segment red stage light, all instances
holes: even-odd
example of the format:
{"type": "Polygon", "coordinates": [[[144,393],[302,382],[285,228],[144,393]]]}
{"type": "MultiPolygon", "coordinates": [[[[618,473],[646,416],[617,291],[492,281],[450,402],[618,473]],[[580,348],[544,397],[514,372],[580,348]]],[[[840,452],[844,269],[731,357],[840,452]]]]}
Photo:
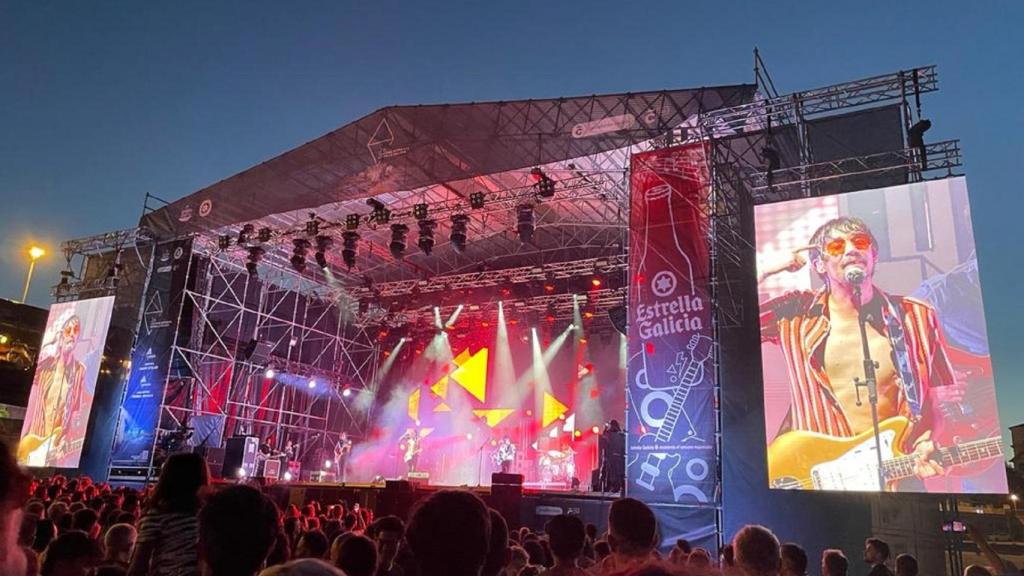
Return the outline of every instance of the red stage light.
{"type": "Polygon", "coordinates": [[[587,339],[585,338],[581,338],[577,341],[581,344],[585,344],[587,343],[587,339]]]}
{"type": "Polygon", "coordinates": [[[597,288],[601,287],[602,283],[601,279],[597,277],[596,277],[591,280],[591,282],[593,287],[597,288]]]}
{"type": "Polygon", "coordinates": [[[643,285],[645,281],[645,278],[643,274],[639,273],[635,275],[635,282],[639,285],[643,285]]]}
{"type": "Polygon", "coordinates": [[[511,325],[517,325],[518,323],[518,322],[515,318],[508,320],[508,323],[511,325]]]}
{"type": "Polygon", "coordinates": [[[594,434],[598,434],[600,433],[600,429],[599,426],[594,425],[591,430],[594,434]]]}
{"type": "Polygon", "coordinates": [[[528,410],[527,409],[526,414],[528,417],[532,417],[533,416],[533,412],[532,410],[528,410]]]}
{"type": "Polygon", "coordinates": [[[384,357],[386,358],[390,356],[391,354],[391,352],[386,350],[383,353],[384,357]]]}
{"type": "Polygon", "coordinates": [[[546,316],[546,320],[550,323],[553,323],[555,320],[556,319],[554,315],[550,315],[550,314],[546,316]]]}
{"type": "Polygon", "coordinates": [[[583,317],[586,319],[592,319],[594,315],[593,312],[587,311],[586,310],[583,314],[583,317]]]}
{"type": "Polygon", "coordinates": [[[591,363],[587,363],[585,366],[585,368],[587,373],[591,373],[593,370],[593,366],[591,363]]]}
{"type": "Polygon", "coordinates": [[[600,390],[596,387],[590,391],[590,396],[592,399],[596,399],[600,397],[600,390]]]}
{"type": "Polygon", "coordinates": [[[574,432],[574,436],[575,438],[579,438],[582,436],[582,432],[579,430],[575,430],[574,432]]]}
{"type": "Polygon", "coordinates": [[[655,348],[652,342],[647,342],[646,341],[645,346],[646,353],[650,355],[654,354],[655,348]]]}
{"type": "Polygon", "coordinates": [[[489,322],[484,321],[484,322],[481,323],[481,326],[484,328],[489,328],[490,325],[489,322]]]}

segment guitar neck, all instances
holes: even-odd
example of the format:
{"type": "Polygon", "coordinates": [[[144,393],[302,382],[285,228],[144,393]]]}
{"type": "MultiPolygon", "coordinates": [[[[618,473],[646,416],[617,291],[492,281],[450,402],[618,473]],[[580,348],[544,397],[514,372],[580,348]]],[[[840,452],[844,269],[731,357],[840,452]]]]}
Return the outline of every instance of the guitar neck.
{"type": "MultiPolygon", "coordinates": [[[[993,437],[944,448],[938,449],[932,457],[944,467],[973,463],[1003,456],[1002,437],[993,437]]],[[[895,458],[882,463],[885,475],[889,480],[898,480],[914,476],[914,459],[912,455],[895,458]]]]}
{"type": "Polygon", "coordinates": [[[686,364],[686,368],[681,375],[679,384],[674,392],[672,401],[666,412],[662,426],[658,429],[657,436],[658,441],[663,442],[670,440],[679,417],[682,411],[682,407],[686,400],[689,392],[695,383],[700,364],[691,359],[686,364]]]}

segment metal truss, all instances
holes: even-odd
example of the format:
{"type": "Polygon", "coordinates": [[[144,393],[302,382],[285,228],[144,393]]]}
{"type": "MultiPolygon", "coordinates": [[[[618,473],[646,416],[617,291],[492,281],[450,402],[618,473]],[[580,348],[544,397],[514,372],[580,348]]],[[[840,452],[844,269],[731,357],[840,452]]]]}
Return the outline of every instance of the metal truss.
{"type": "Polygon", "coordinates": [[[141,262],[147,261],[150,254],[143,254],[143,246],[152,242],[153,238],[144,228],[131,228],[61,242],[61,250],[67,263],[61,274],[61,281],[51,288],[51,294],[57,302],[63,302],[111,295],[117,292],[119,281],[115,274],[86,274],[86,268],[90,258],[99,261],[110,259],[110,265],[119,264],[122,251],[129,250],[135,251],[134,255],[141,262]]]}
{"type": "Polygon", "coordinates": [[[279,447],[288,439],[299,442],[304,451],[331,447],[341,431],[358,436],[365,434],[369,421],[369,410],[354,408],[352,400],[361,394],[375,394],[377,346],[364,329],[340,312],[333,302],[297,283],[295,274],[250,276],[239,263],[216,252],[206,252],[200,242],[187,280],[176,325],[157,438],[178,428],[188,417],[210,413],[225,418],[225,435],[253,434],[279,447]],[[268,367],[277,373],[272,379],[265,376],[268,367]],[[312,379],[316,384],[315,390],[306,385],[312,379]]]}

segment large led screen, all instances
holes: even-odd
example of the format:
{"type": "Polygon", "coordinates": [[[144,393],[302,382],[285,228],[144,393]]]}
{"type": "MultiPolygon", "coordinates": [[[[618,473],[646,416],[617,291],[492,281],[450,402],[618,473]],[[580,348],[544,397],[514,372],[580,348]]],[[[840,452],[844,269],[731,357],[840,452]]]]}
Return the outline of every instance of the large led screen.
{"type": "Polygon", "coordinates": [[[101,298],[54,304],[51,308],[43,338],[18,449],[18,459],[21,464],[34,467],[74,468],[78,466],[85,437],[114,300],[113,296],[101,298]]]}
{"type": "Polygon", "coordinates": [[[781,489],[962,493],[1005,493],[1007,489],[1001,437],[966,183],[962,177],[757,206],[755,215],[769,485],[781,489]]]}

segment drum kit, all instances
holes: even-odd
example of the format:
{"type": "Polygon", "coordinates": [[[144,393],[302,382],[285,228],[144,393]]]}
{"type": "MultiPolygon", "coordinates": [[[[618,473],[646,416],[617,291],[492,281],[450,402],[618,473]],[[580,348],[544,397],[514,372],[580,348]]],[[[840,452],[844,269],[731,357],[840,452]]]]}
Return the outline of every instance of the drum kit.
{"type": "Polygon", "coordinates": [[[548,450],[542,453],[539,462],[540,479],[544,483],[548,483],[561,482],[570,483],[575,476],[575,453],[571,449],[566,451],[556,450],[548,450]]]}

